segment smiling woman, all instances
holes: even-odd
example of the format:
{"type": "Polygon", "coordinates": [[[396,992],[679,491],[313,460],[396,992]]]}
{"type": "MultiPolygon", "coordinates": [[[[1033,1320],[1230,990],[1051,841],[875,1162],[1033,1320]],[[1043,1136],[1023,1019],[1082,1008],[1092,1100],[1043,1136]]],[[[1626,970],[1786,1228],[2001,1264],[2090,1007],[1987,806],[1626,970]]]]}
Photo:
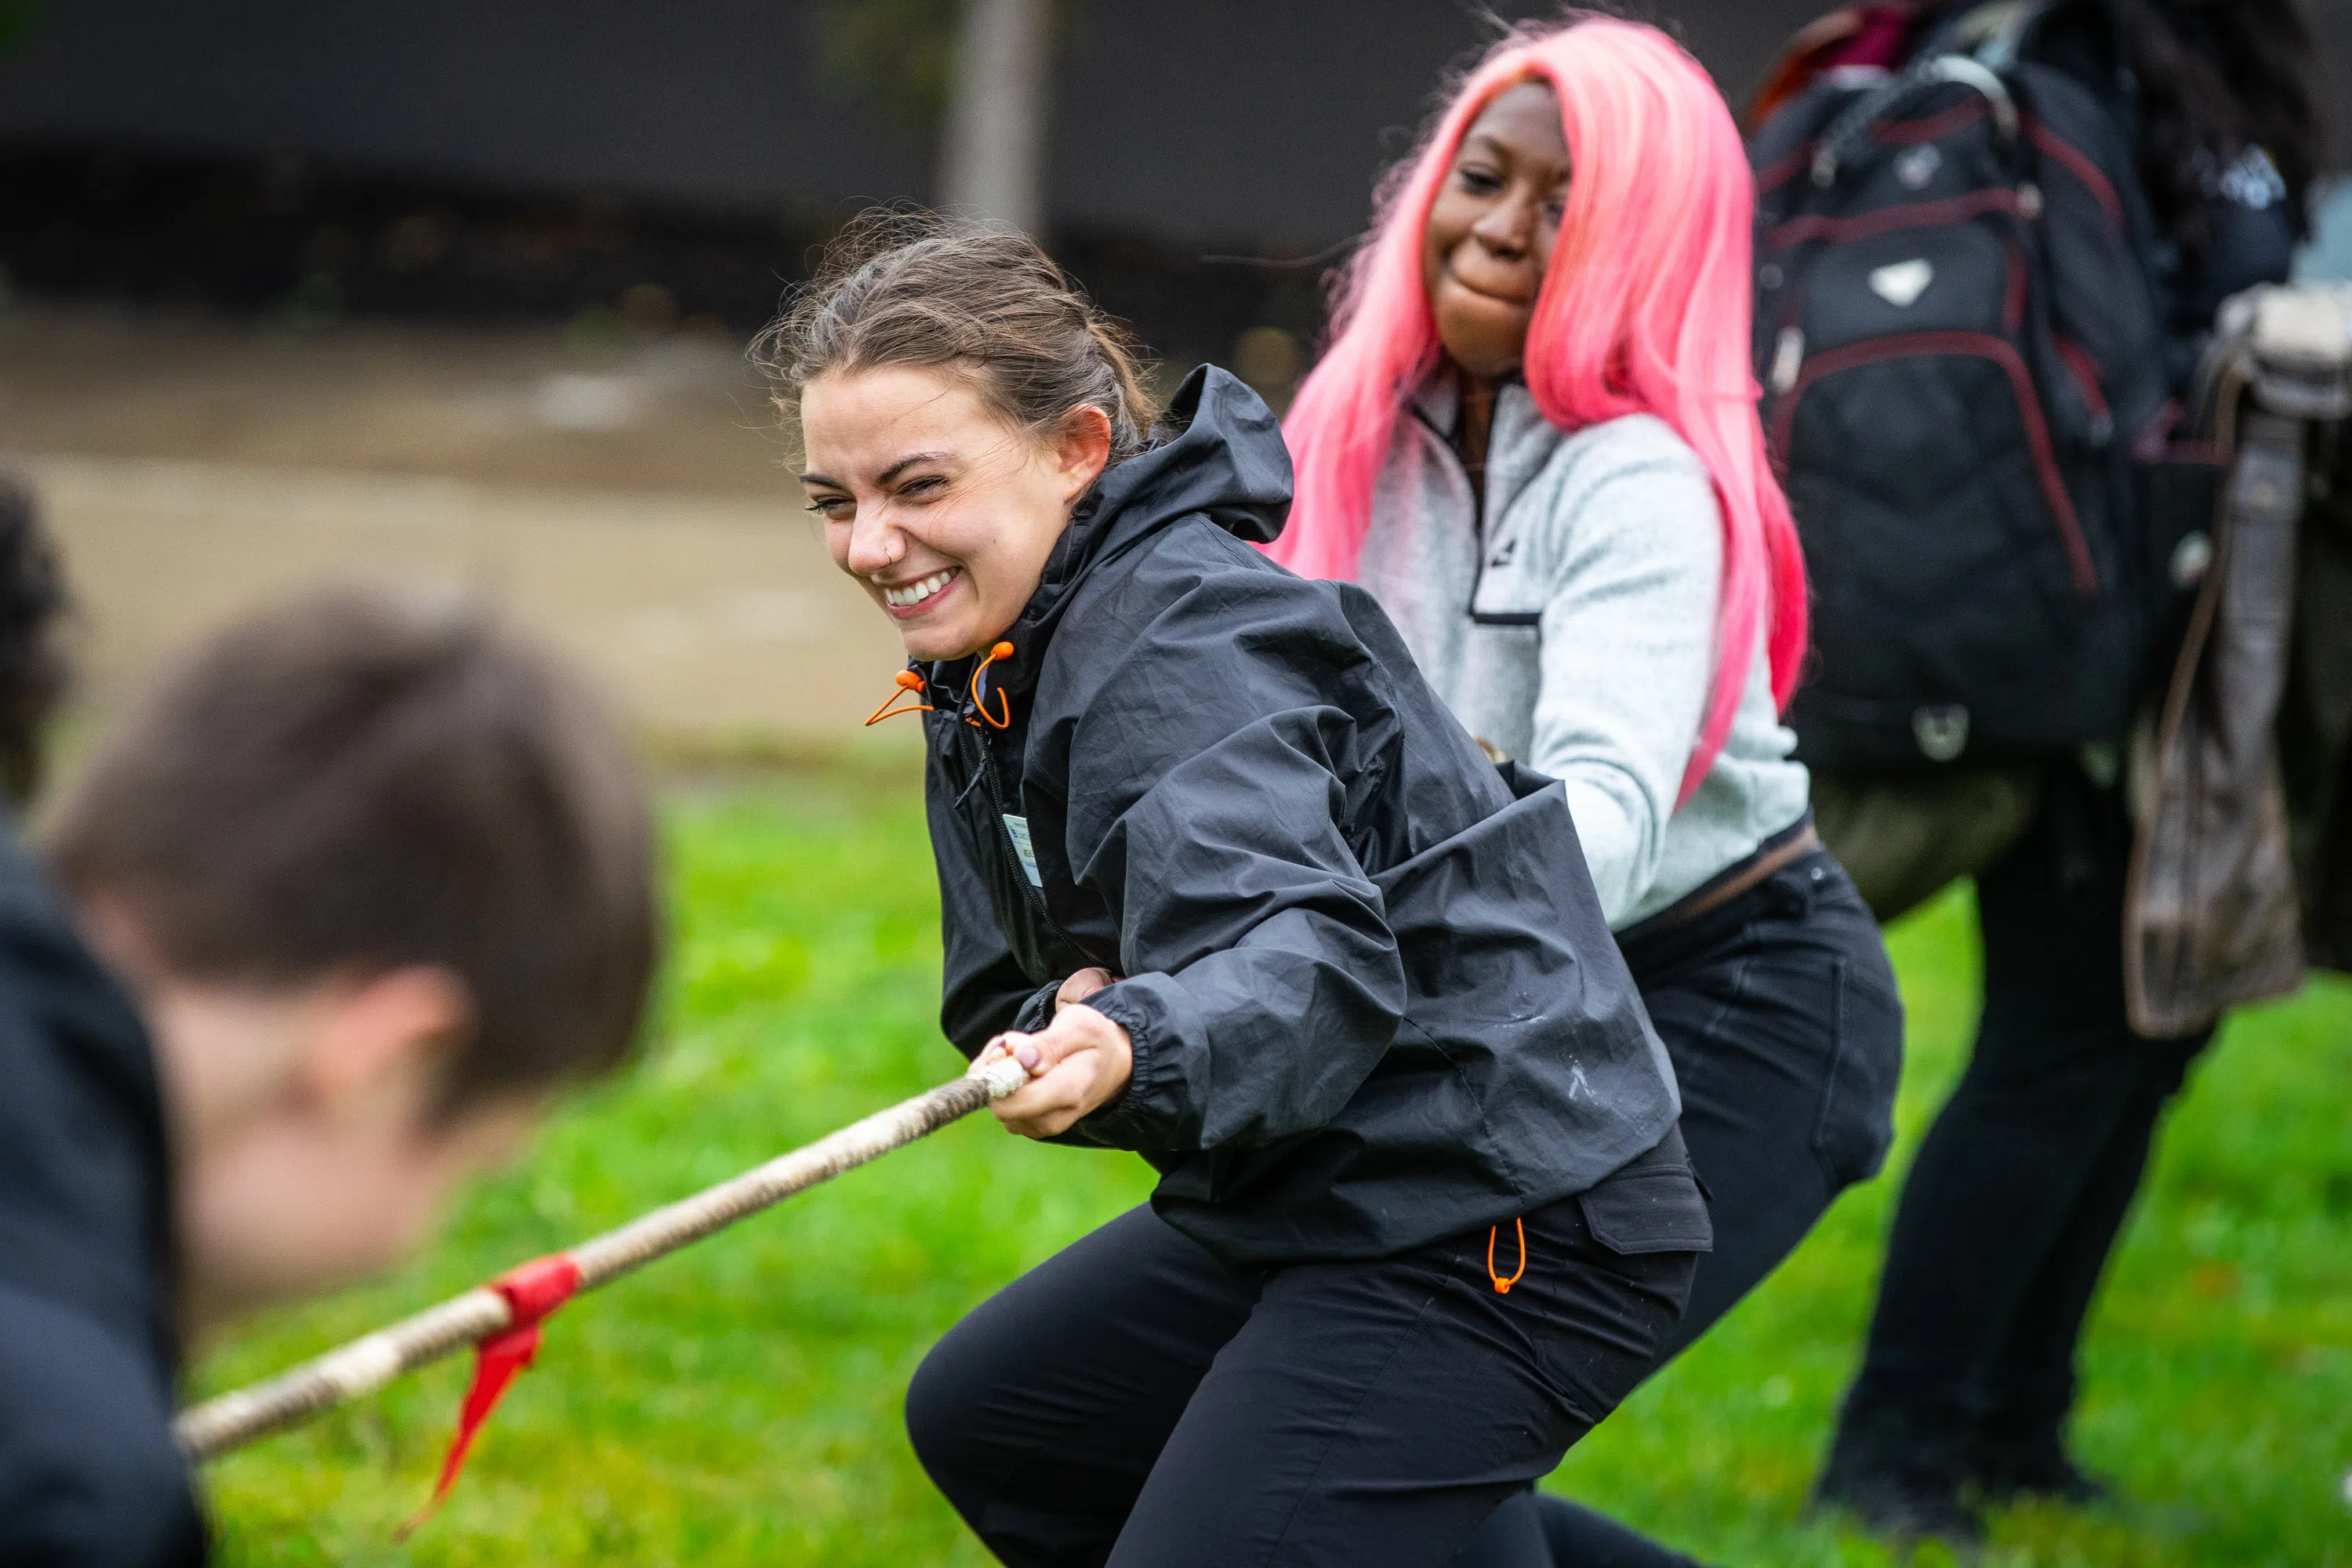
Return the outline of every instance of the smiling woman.
{"type": "Polygon", "coordinates": [[[1041,252],[1020,237],[933,227],[831,268],[772,340],[808,457],[803,481],[837,562],[897,624],[912,660],[899,684],[922,695],[928,813],[941,889],[944,1034],[969,1056],[1012,1056],[1031,1076],[996,1113],[1022,1135],[1142,1153],[1161,1173],[1154,1199],[1076,1243],[974,1311],[928,1355],[907,1402],[915,1449],[947,1497],[1004,1562],[1117,1564],[1445,1563],[1507,1492],[1549,1468],[1651,1362],[1675,1321],[1707,1225],[1674,1128],[1674,1094],[1593,894],[1557,785],[1514,787],[1449,717],[1380,609],[1356,587],[1299,579],[1251,549],[1282,531],[1291,473],[1275,417],[1249,388],[1213,366],[1192,373],[1149,445],[1129,356],[1041,252]]]}

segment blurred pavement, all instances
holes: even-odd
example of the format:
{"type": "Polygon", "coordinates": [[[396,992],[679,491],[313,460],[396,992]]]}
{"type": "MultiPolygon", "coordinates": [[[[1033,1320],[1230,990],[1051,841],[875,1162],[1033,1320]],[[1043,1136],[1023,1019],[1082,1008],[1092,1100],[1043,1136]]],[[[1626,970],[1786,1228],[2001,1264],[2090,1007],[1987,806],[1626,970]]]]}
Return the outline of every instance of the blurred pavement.
{"type": "Polygon", "coordinates": [[[27,476],[41,494],[83,611],[82,697],[101,711],[120,703],[171,651],[241,607],[300,582],[360,579],[483,593],[590,664],[651,735],[687,746],[813,742],[853,736],[903,659],[890,627],[826,560],[816,526],[802,509],[772,411],[736,344],[663,339],[638,344],[567,342],[562,334],[363,327],[307,336],[226,324],[16,310],[0,316],[0,466],[27,476]]]}

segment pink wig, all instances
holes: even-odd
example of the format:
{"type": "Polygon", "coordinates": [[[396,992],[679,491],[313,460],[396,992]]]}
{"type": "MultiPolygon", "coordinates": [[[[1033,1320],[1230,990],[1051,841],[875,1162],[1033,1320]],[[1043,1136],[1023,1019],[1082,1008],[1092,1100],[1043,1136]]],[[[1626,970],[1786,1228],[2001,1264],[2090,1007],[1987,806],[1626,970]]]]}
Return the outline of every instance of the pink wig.
{"type": "Polygon", "coordinates": [[[1443,354],[1423,277],[1423,229],[1467,130],[1496,95],[1521,82],[1545,82],[1558,100],[1572,170],[1558,240],[1532,314],[1524,360],[1526,384],[1539,410],[1566,430],[1637,412],[1661,417],[1697,453],[1714,480],[1725,525],[1724,561],[1711,695],[1676,804],[1687,800],[1721,750],[1744,688],[1760,623],[1769,615],[1769,657],[1774,699],[1784,706],[1795,686],[1807,637],[1804,571],[1788,505],[1767,460],[1750,366],[1752,177],[1731,115],[1701,66],[1654,27],[1590,16],[1508,35],[1469,74],[1417,156],[1392,173],[1380,198],[1374,227],[1340,281],[1328,350],[1301,386],[1284,426],[1297,468],[1297,499],[1272,555],[1304,575],[1352,578],[1368,527],[1374,487],[1405,399],[1443,354]]]}

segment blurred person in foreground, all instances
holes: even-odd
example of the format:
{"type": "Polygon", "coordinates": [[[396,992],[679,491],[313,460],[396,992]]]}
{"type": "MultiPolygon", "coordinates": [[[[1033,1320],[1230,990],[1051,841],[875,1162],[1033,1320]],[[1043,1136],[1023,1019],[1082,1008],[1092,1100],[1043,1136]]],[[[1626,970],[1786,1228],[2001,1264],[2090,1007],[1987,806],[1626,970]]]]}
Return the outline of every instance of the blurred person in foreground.
{"type": "MultiPolygon", "coordinates": [[[[1703,1335],[1780,1264],[1845,1188],[1874,1173],[1889,1142],[1904,1023],[1894,975],[1872,915],[1812,828],[1806,772],[1781,716],[1807,645],[1805,580],[1787,503],[1768,466],[1749,374],[1751,176],[1730,111],[1698,63],[1656,29],[1601,16],[1509,34],[1473,71],[1391,190],[1338,300],[1331,347],[1306,383],[1284,426],[1301,474],[1291,525],[1268,552],[1305,574],[1360,582],[1390,614],[1438,694],[1488,746],[1560,781],[1602,910],[1673,1062],[1683,1097],[1680,1126],[1708,1195],[1716,1238],[1661,1362],[1703,1335]]],[[[1465,1562],[1686,1564],[1688,1559],[1566,1500],[1521,1494],[1496,1511],[1465,1562]]]]}
{"type": "Polygon", "coordinates": [[[95,1568],[179,1568],[204,1561],[206,1533],[171,1428],[182,1352],[251,1309],[325,1290],[390,1266],[419,1246],[461,1181],[517,1152],[559,1085],[614,1069],[635,1042],[657,947],[653,857],[646,803],[632,759],[612,719],[572,673],[475,613],[361,592],[320,593],[245,618],[198,649],[101,750],[61,801],[37,858],[0,839],[0,1563],[95,1568]]]}

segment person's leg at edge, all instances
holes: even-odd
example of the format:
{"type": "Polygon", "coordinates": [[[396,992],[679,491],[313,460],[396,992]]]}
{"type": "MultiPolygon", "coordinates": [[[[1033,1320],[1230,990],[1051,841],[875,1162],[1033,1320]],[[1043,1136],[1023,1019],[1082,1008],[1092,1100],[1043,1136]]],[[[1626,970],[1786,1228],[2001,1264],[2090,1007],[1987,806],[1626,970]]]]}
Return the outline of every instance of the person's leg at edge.
{"type": "Polygon", "coordinates": [[[2049,1261],[2030,1288],[2008,1343],[1987,1381],[1988,1407],[1983,1412],[1969,1469],[1981,1492],[1990,1497],[2049,1496],[2077,1503],[2095,1502],[2106,1495],[2106,1485],[2079,1468],[2068,1454],[2063,1434],[2076,1392],[2075,1352],[2092,1300],[2145,1173],[2163,1109],[2182,1085],[2189,1062],[2210,1037],[2210,1031],[2179,1040],[2142,1042],[2137,1086],[2071,1219],[2053,1247],[2049,1261]]]}
{"type": "MultiPolygon", "coordinates": [[[[1900,999],[1876,923],[1832,857],[1822,853],[1790,867],[1745,899],[1729,918],[1630,944],[1626,954],[1676,1070],[1685,1106],[1681,1122],[1695,1168],[1708,1188],[1717,1248],[1699,1261],[1690,1302],[1660,1363],[1691,1344],[1785,1260],[1845,1186],[1874,1174],[1891,1138],[1892,1105],[1900,1073],[1903,1024],[1900,999]]],[[[1459,1568],[1517,1568],[1522,1561],[1570,1568],[1690,1568],[1694,1561],[1591,1509],[1558,1496],[1533,1493],[1506,1500],[1459,1561],[1459,1568]],[[1525,1542],[1540,1537],[1544,1554],[1528,1558],[1525,1542]]]]}
{"type": "Polygon", "coordinates": [[[1981,1527],[1965,1494],[1991,1380],[2034,1306],[2038,1282],[2067,1274],[2053,1268],[2086,1205],[2096,1204],[2102,1168],[2141,1103],[2150,1043],[2131,1033],[2124,1016],[2118,939],[2130,828],[2114,792],[2096,788],[2072,763],[2052,769],[2040,816],[2009,854],[1979,879],[1978,901],[1984,952],[1985,1008],[1970,1065],[1923,1143],[1899,1201],[1862,1369],[1847,1396],[1816,1497],[1888,1531],[1972,1538],[1981,1527]]]}

